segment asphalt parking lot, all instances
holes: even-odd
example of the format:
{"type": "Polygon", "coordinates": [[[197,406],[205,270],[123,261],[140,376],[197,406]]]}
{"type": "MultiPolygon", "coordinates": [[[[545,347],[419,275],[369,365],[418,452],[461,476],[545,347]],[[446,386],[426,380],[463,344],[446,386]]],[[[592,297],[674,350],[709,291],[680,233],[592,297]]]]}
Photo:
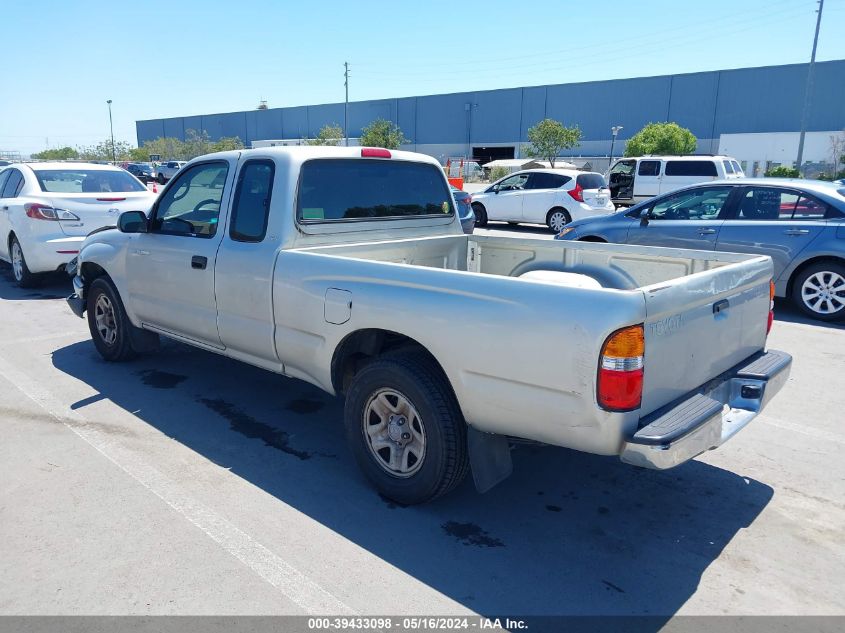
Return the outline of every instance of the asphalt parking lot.
{"type": "MultiPolygon", "coordinates": [[[[0,464],[0,614],[539,614],[810,614],[845,615],[845,459],[845,327],[810,322],[779,301],[769,345],[795,356],[791,380],[762,416],[726,445],[670,472],[639,470],[605,458],[554,448],[519,448],[515,453],[515,475],[487,495],[477,495],[469,479],[453,494],[422,507],[400,507],[377,496],[362,478],[344,444],[341,403],[308,385],[176,343],[165,342],[160,353],[117,366],[101,360],[90,341],[85,322],[73,316],[63,300],[71,285],[59,276],[35,291],[15,288],[7,265],[0,265],[0,464]]],[[[484,230],[550,237],[541,227],[492,227],[484,230]]]]}

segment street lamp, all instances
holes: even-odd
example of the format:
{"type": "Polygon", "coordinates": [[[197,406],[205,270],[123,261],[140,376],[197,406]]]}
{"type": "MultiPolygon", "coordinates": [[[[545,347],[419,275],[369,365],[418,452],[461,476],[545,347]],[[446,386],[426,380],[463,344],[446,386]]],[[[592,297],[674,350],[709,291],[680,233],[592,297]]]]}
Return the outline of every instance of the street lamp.
{"type": "Polygon", "coordinates": [[[611,145],[609,161],[609,165],[608,169],[612,168],[613,154],[615,141],[619,131],[623,129],[623,126],[614,126],[611,128],[612,136],[612,141],[611,145]]]}
{"type": "Polygon", "coordinates": [[[109,110],[110,127],[111,145],[112,152],[113,162],[116,163],[116,156],[114,138],[113,131],[112,112],[111,107],[112,101],[110,98],[107,102],[109,110]]]}

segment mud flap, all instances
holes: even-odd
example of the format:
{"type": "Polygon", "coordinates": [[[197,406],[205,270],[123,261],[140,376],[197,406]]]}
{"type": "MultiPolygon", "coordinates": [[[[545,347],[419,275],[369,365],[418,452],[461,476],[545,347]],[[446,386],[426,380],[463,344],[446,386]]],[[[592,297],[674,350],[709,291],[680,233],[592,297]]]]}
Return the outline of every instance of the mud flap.
{"type": "Polygon", "coordinates": [[[513,468],[510,452],[509,444],[505,436],[481,432],[470,426],[467,431],[468,449],[471,468],[476,489],[480,493],[485,493],[510,476],[513,468]]]}

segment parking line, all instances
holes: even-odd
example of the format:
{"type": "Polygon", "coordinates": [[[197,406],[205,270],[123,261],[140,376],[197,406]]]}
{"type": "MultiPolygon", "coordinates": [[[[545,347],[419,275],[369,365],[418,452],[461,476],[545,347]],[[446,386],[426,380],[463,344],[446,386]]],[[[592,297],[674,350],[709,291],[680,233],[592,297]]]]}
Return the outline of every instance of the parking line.
{"type": "Polygon", "coordinates": [[[80,414],[65,407],[39,383],[12,366],[5,358],[0,357],[0,375],[59,422],[63,424],[79,437],[197,527],[229,553],[246,565],[262,578],[282,592],[285,596],[310,615],[358,615],[354,610],[257,541],[206,506],[181,492],[178,485],[107,434],[99,430],[80,414]]]}

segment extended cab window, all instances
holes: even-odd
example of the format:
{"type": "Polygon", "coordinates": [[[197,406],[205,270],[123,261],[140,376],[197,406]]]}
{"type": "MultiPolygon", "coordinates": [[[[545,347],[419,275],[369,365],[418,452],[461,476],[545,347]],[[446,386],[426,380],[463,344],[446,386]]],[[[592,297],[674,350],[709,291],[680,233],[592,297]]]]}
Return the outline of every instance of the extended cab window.
{"type": "Polygon", "coordinates": [[[356,159],[313,159],[302,163],[297,201],[297,219],[305,223],[340,221],[351,221],[428,216],[453,215],[452,197],[441,169],[431,164],[389,159],[356,159]]]}
{"type": "Polygon", "coordinates": [[[264,239],[267,227],[274,174],[274,165],[273,160],[248,160],[241,169],[238,179],[233,206],[230,232],[230,236],[234,241],[251,242],[259,242],[264,239]]]}
{"type": "Polygon", "coordinates": [[[228,170],[228,162],[211,162],[194,165],[186,171],[180,171],[173,183],[165,192],[159,202],[152,225],[153,232],[174,235],[209,238],[215,235],[219,216],[223,191],[228,170]]]}

